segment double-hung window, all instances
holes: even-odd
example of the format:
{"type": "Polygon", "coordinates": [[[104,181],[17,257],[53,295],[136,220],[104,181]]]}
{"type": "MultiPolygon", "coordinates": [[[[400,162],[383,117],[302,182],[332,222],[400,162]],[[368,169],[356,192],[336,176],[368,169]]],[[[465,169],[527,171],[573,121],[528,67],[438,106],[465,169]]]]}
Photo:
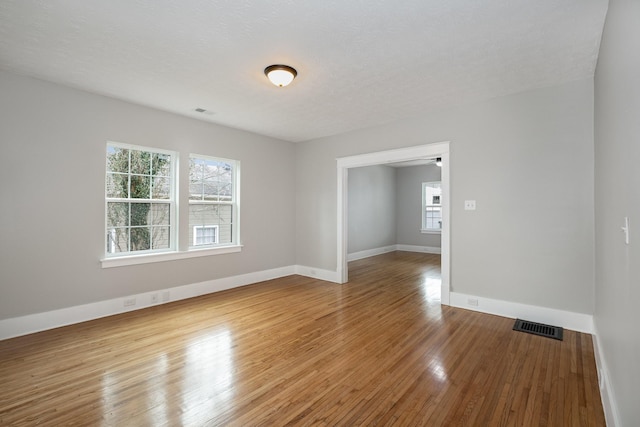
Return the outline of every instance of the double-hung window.
{"type": "Polygon", "coordinates": [[[442,197],[441,182],[428,182],[422,183],[422,232],[429,233],[436,233],[441,231],[442,227],[442,197]]]}
{"type": "Polygon", "coordinates": [[[106,257],[160,252],[164,252],[176,249],[174,220],[176,211],[175,188],[175,165],[177,161],[177,154],[169,151],[115,143],[107,143],[106,187],[105,191],[106,209],[106,257]]]}
{"type": "Polygon", "coordinates": [[[189,171],[189,241],[192,248],[235,245],[238,241],[238,215],[239,161],[211,157],[200,155],[191,155],[189,171]]]}

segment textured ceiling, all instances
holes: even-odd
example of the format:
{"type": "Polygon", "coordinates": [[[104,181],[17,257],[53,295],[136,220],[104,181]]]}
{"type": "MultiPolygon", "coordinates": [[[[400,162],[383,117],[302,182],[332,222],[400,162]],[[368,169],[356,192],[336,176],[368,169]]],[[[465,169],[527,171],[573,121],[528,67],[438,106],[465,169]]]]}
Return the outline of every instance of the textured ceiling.
{"type": "Polygon", "coordinates": [[[593,76],[608,0],[255,0],[0,0],[0,68],[200,119],[296,142],[373,126],[435,110],[535,88],[549,86],[593,76]],[[262,69],[274,63],[288,64],[299,70],[298,78],[287,88],[278,88],[267,82],[262,69]],[[195,113],[194,108],[203,108],[214,114],[195,113]]]}

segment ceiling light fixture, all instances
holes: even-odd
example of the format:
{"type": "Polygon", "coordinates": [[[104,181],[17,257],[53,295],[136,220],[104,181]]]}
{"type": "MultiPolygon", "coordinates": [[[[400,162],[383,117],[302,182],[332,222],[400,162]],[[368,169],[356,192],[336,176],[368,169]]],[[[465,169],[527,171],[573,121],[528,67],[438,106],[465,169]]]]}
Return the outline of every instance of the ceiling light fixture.
{"type": "Polygon", "coordinates": [[[436,166],[441,167],[442,167],[442,159],[441,157],[437,157],[436,160],[436,166]]]}
{"type": "Polygon", "coordinates": [[[289,66],[285,65],[271,65],[265,68],[264,73],[273,84],[279,87],[284,87],[290,84],[294,79],[297,75],[297,71],[293,68],[289,66]]]}

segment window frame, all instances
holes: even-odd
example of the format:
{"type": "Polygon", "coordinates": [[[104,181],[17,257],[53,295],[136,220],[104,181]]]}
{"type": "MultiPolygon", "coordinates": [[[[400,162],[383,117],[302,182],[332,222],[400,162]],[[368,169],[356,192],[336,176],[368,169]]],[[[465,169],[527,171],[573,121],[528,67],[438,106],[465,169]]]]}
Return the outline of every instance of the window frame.
{"type": "MultiPolygon", "coordinates": [[[[191,241],[188,250],[193,251],[213,250],[237,247],[241,247],[240,243],[240,161],[232,159],[201,154],[193,153],[189,153],[189,161],[188,180],[190,180],[190,175],[191,159],[199,159],[230,164],[232,168],[231,195],[231,201],[220,201],[190,200],[190,191],[187,196],[188,202],[188,207],[195,205],[230,205],[232,210],[231,217],[231,242],[219,243],[220,237],[220,229],[218,225],[217,243],[201,245],[195,245],[195,236],[191,241]]],[[[192,226],[189,219],[189,226],[192,226]]],[[[198,225],[193,225],[194,228],[198,225]]]]}
{"type": "Polygon", "coordinates": [[[440,207],[441,217],[443,205],[442,194],[439,197],[439,204],[427,203],[426,196],[426,188],[431,185],[438,184],[441,191],[442,191],[442,180],[439,181],[434,181],[422,182],[422,193],[421,216],[421,227],[420,231],[424,234],[441,234],[442,230],[442,218],[440,224],[440,228],[431,228],[427,227],[426,214],[427,208],[432,207],[440,207]]]}
{"type": "MultiPolygon", "coordinates": [[[[179,225],[178,210],[177,189],[178,183],[177,174],[179,159],[179,153],[174,151],[145,146],[123,143],[112,141],[107,141],[105,155],[105,179],[104,198],[105,202],[104,209],[104,226],[103,233],[105,240],[103,245],[104,255],[103,261],[127,258],[164,254],[177,251],[178,247],[178,231],[179,225]],[[170,183],[169,187],[168,198],[161,199],[149,198],[131,198],[130,193],[127,198],[108,197],[107,193],[109,180],[108,159],[108,153],[110,147],[122,149],[166,155],[170,156],[170,166],[168,175],[170,183]],[[109,252],[109,236],[113,234],[109,231],[109,203],[136,203],[165,204],[169,205],[169,217],[168,224],[169,232],[168,236],[169,240],[168,248],[137,250],[139,251],[113,252],[109,252]]],[[[139,175],[132,173],[130,164],[127,176],[139,175]]],[[[133,227],[129,221],[128,228],[133,227]]]]}

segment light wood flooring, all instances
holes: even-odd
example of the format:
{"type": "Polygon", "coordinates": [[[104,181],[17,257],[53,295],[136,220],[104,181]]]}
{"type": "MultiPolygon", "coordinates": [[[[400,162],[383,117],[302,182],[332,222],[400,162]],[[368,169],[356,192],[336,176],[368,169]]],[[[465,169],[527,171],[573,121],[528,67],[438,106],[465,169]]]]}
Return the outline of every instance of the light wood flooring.
{"type": "Polygon", "coordinates": [[[604,422],[590,335],[565,330],[564,342],[512,331],[513,320],[439,305],[439,255],[395,252],[350,263],[350,283],[341,286],[298,275],[0,342],[0,425],[181,426],[387,425],[413,426],[603,426],[604,422]]]}

